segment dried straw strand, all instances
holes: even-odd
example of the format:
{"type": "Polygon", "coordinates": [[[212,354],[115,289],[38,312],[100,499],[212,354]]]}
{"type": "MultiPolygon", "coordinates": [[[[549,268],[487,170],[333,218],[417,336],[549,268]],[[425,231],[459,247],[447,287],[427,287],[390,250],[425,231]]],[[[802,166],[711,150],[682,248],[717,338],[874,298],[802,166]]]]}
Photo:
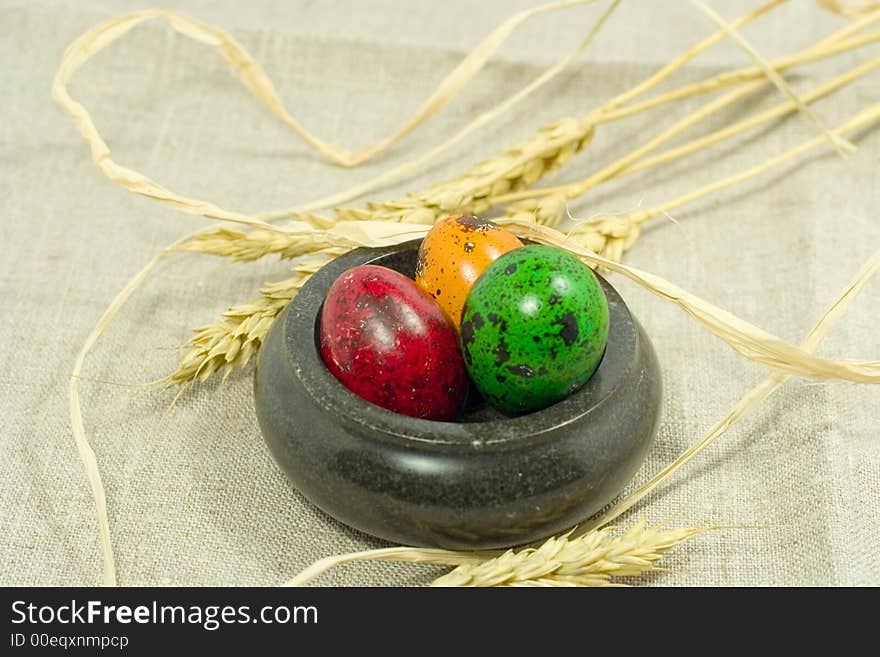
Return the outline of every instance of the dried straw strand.
{"type": "Polygon", "coordinates": [[[734,28],[702,0],[689,0],[696,7],[719,27],[726,32],[731,39],[752,58],[755,63],[783,94],[789,97],[796,105],[799,111],[813,123],[826,137],[832,144],[841,156],[854,151],[856,147],[851,143],[830,132],[824,124],[799,97],[770,63],[734,28]]]}
{"type": "MultiPolygon", "coordinates": [[[[333,145],[318,138],[301,125],[286,109],[269,77],[247,50],[225,31],[178,12],[160,9],[150,9],[114,17],[96,25],[71,44],[64,54],[53,88],[53,93],[80,126],[83,133],[93,146],[102,142],[85,110],[67,94],[67,84],[74,73],[93,56],[117,40],[140,23],[154,19],[163,19],[179,32],[196,41],[214,47],[236,72],[250,93],[306,143],[328,160],[339,165],[350,167],[363,163],[387,149],[440,110],[482,69],[491,56],[518,27],[539,15],[594,2],[594,0],[562,0],[523,11],[507,19],[474,48],[438,86],[428,99],[398,128],[388,136],[355,152],[333,145]]],[[[109,151],[103,152],[106,147],[98,149],[109,159],[109,151]]]]}
{"type": "MultiPolygon", "coordinates": [[[[606,215],[580,222],[567,232],[568,240],[613,261],[619,261],[623,252],[631,246],[639,236],[642,224],[659,216],[667,216],[670,212],[728,187],[746,182],[803,155],[825,143],[824,135],[810,140],[741,172],[712,182],[664,203],[620,215],[606,215]]],[[[508,215],[496,221],[503,224],[527,223],[531,213],[546,212],[560,212],[569,198],[564,187],[554,194],[542,200],[532,199],[514,204],[508,208],[508,215]]],[[[846,134],[880,120],[880,102],[858,112],[833,131],[839,134],[846,134]]],[[[711,133],[697,142],[711,142],[715,139],[711,133]]]]}
{"type": "Polygon", "coordinates": [[[611,260],[576,246],[560,232],[539,224],[508,221],[506,225],[520,236],[569,251],[591,266],[600,266],[623,275],[656,295],[677,305],[711,333],[722,340],[735,351],[749,360],[781,373],[817,379],[836,379],[862,383],[880,383],[880,361],[820,358],[759,328],[655,275],[611,260]]]}
{"type": "MultiPolygon", "coordinates": [[[[826,139],[822,136],[804,142],[800,145],[771,158],[764,162],[739,173],[706,185],[663,204],[640,211],[639,223],[656,216],[667,213],[684,205],[688,204],[724,188],[745,182],[804,154],[822,145],[826,139]]],[[[833,131],[838,134],[846,134],[876,122],[880,119],[880,102],[855,114],[833,131]]]]}
{"type": "Polygon", "coordinates": [[[826,9],[851,18],[857,18],[862,16],[869,12],[873,11],[880,7],[880,3],[876,0],[819,0],[819,4],[826,9]]]}
{"type": "MultiPolygon", "coordinates": [[[[773,120],[791,113],[796,107],[793,102],[787,101],[700,138],[691,141],[653,156],[645,158],[625,168],[620,173],[618,177],[657,167],[721,142],[773,120]]],[[[880,65],[880,58],[875,58],[856,66],[848,71],[801,95],[802,101],[809,104],[826,96],[872,71],[880,65]]]]}
{"type": "MultiPolygon", "coordinates": [[[[782,385],[789,377],[778,372],[773,374],[743,396],[732,409],[705,434],[671,463],[608,510],[578,527],[575,533],[589,532],[615,520],[647,496],[679,469],[688,463],[740,421],[760,403],[782,385]]],[[[862,267],[847,287],[826,309],[807,335],[801,346],[806,351],[813,353],[828,332],[842,317],[866,284],[880,268],[880,251],[877,251],[862,267]]]]}
{"type": "MultiPolygon", "coordinates": [[[[616,121],[689,97],[713,92],[729,86],[760,78],[765,74],[757,65],[715,75],[698,82],[690,83],[640,102],[605,113],[601,119],[605,122],[616,121]]],[[[875,42],[879,39],[876,33],[848,38],[844,38],[880,20],[880,11],[876,11],[853,24],[848,25],[817,43],[801,51],[770,61],[771,66],[777,71],[784,71],[794,67],[811,63],[839,55],[875,42]]]]}
{"type": "MultiPolygon", "coordinates": [[[[336,206],[364,195],[387,183],[398,180],[408,173],[438,156],[472,132],[478,125],[482,126],[518,101],[524,89],[477,119],[451,138],[448,144],[443,144],[402,165],[363,184],[334,195],[318,199],[301,206],[264,213],[258,217],[264,220],[272,220],[306,214],[322,208],[336,206]]],[[[606,103],[600,110],[592,112],[581,120],[582,130],[578,136],[572,135],[572,142],[582,142],[587,136],[594,119],[605,115],[615,108],[647,92],[701,53],[724,38],[724,32],[720,30],[695,45],[640,83],[606,103]]],[[[734,27],[742,27],[788,0],[772,0],[733,22],[734,27]]],[[[568,58],[573,58],[589,44],[618,3],[614,2],[604,13],[579,47],[568,58]]],[[[550,78],[544,79],[554,69],[549,69],[530,85],[540,85],[550,78]]]]}
{"type": "Polygon", "coordinates": [[[172,250],[181,243],[181,239],[159,253],[127,283],[104,312],[78,352],[70,377],[68,390],[71,425],[77,451],[86,471],[96,509],[96,517],[102,560],[102,581],[105,586],[116,586],[115,564],[110,533],[106,497],[95,453],[86,437],[79,393],[79,385],[86,356],[116,314],[145,279],[172,250]]]}
{"type": "Polygon", "coordinates": [[[281,585],[285,587],[302,587],[322,574],[338,566],[361,561],[391,561],[426,564],[458,566],[458,565],[482,563],[486,558],[501,553],[492,551],[474,552],[456,552],[440,549],[399,547],[392,547],[331,556],[323,559],[318,560],[289,580],[281,585]]]}
{"type": "MultiPolygon", "coordinates": [[[[694,46],[671,61],[647,79],[618,96],[604,106],[601,112],[603,116],[611,115],[614,110],[642,95],[670,76],[707,49],[723,40],[726,35],[725,30],[719,30],[694,46]]],[[[760,6],[754,10],[734,20],[730,25],[738,29],[747,25],[788,0],[773,0],[760,6]]]]}

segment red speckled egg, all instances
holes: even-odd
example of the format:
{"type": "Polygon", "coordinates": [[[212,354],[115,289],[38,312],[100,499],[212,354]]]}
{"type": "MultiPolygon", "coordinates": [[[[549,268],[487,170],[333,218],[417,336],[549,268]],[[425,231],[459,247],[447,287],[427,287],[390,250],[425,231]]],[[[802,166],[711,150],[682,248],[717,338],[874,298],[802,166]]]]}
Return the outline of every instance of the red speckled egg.
{"type": "Polygon", "coordinates": [[[362,265],[344,272],[332,285],[323,304],[320,322],[320,346],[322,358],[330,371],[344,386],[361,397],[384,408],[409,416],[435,420],[453,420],[462,409],[468,388],[466,369],[459,350],[457,330],[438,305],[411,280],[391,269],[373,265],[362,265]]]}

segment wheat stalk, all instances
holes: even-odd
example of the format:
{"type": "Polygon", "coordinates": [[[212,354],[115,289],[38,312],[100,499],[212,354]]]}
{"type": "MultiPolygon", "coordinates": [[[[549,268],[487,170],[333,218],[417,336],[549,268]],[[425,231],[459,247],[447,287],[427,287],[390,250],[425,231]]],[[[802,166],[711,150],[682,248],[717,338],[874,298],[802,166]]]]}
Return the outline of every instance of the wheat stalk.
{"type": "MultiPolygon", "coordinates": [[[[688,97],[710,93],[732,85],[756,79],[762,76],[760,67],[754,66],[718,74],[697,82],[691,83],[640,102],[618,108],[603,115],[603,122],[617,121],[688,97]]],[[[875,42],[877,38],[876,33],[848,38],[853,34],[880,20],[880,9],[848,25],[817,43],[799,52],[769,62],[778,71],[784,71],[792,67],[825,59],[875,42]]]]}
{"type": "MultiPolygon", "coordinates": [[[[444,215],[457,212],[481,214],[498,205],[514,200],[505,210],[505,216],[520,221],[528,218],[550,226],[558,225],[569,202],[602,183],[684,157],[794,111],[837,90],[878,66],[878,59],[866,62],[806,93],[796,101],[788,101],[718,131],[652,157],[645,157],[680,133],[766,84],[766,80],[753,80],[762,73],[758,66],[715,76],[695,85],[687,85],[688,94],[663,94],[666,102],[696,93],[702,93],[749,79],[753,82],[693,111],[636,149],[582,181],[560,187],[522,191],[562,166],[592,140],[597,123],[621,118],[621,105],[650,89],[699,52],[716,42],[723,32],[717,32],[643,82],[580,119],[565,119],[552,123],[524,141],[483,162],[465,174],[402,199],[368,204],[362,208],[337,208],[334,218],[292,209],[259,215],[263,222],[289,216],[325,230],[344,220],[404,222],[429,225],[444,215]]],[[[292,253],[309,252],[302,242],[322,238],[286,234],[257,228],[250,233],[220,229],[214,234],[201,235],[185,246],[185,250],[250,260],[274,253],[290,258],[292,253]]],[[[616,261],[637,240],[640,224],[650,217],[637,213],[630,217],[605,217],[577,226],[571,234],[580,244],[616,261]]],[[[872,33],[847,40],[852,34],[880,18],[880,12],[874,12],[856,23],[847,26],[808,48],[772,62],[780,70],[879,41],[880,33],[872,33]]],[[[731,24],[738,27],[780,3],[772,2],[731,24]]],[[[659,106],[651,100],[640,112],[659,106]]]]}
{"type": "Polygon", "coordinates": [[[527,139],[478,164],[462,176],[433,186],[421,193],[412,195],[400,200],[368,204],[366,209],[346,208],[335,211],[337,219],[365,219],[433,224],[438,217],[453,213],[482,214],[492,206],[490,198],[527,188],[547,175],[559,169],[588,144],[594,133],[593,121],[569,118],[549,124],[527,139]]]}
{"type": "MultiPolygon", "coordinates": [[[[327,228],[339,221],[356,220],[407,222],[430,225],[443,216],[454,212],[480,214],[499,204],[515,198],[517,194],[561,167],[592,140],[597,123],[620,119],[621,106],[654,87],[691,59],[721,39],[725,31],[719,30],[641,83],[580,118],[566,118],[547,125],[525,140],[480,163],[462,175],[401,199],[369,203],[365,207],[341,208],[336,210],[333,217],[326,217],[313,212],[293,209],[262,214],[257,218],[264,222],[286,217],[306,222],[320,228],[327,228]]],[[[765,83],[759,79],[750,87],[733,92],[685,118],[640,149],[596,174],[576,191],[569,186],[565,193],[570,198],[583,193],[590,187],[610,179],[643,156],[694,124],[765,83]]],[[[842,29],[821,42],[772,64],[785,68],[835,54],[873,41],[863,39],[853,43],[840,42],[874,20],[875,15],[842,29]]],[[[648,109],[697,93],[704,93],[734,83],[759,77],[763,71],[758,66],[725,75],[715,76],[682,94],[667,96],[665,101],[649,105],[648,109]]],[[[555,226],[565,202],[552,198],[536,202],[537,208],[527,208],[529,201],[514,207],[513,212],[530,211],[539,222],[555,226]]],[[[386,173],[377,180],[339,195],[313,203],[309,207],[319,207],[326,202],[335,202],[369,190],[389,178],[386,173]]],[[[782,0],[775,0],[734,21],[732,27],[741,27],[779,4],[782,0]]],[[[280,252],[287,248],[283,241],[270,235],[272,231],[256,229],[271,243],[262,250],[266,253],[280,252]]],[[[200,246],[190,249],[212,254],[206,239],[200,246]]],[[[545,196],[554,192],[540,190],[535,194],[545,196]]],[[[407,170],[413,164],[422,163],[421,159],[402,167],[407,170]]]]}
{"type": "Polygon", "coordinates": [[[849,152],[855,152],[855,146],[838,135],[832,134],[821,120],[800,98],[792,89],[772,64],[765,59],[741,34],[727,23],[723,18],[702,0],[690,0],[692,4],[717,25],[746,53],[782,93],[788,97],[797,105],[798,109],[830,142],[842,156],[849,152]]]}
{"type": "MultiPolygon", "coordinates": [[[[737,71],[720,74],[637,104],[621,108],[614,101],[594,112],[596,122],[606,122],[650,110],[672,101],[716,90],[735,83],[751,82],[746,85],[706,104],[677,121],[641,146],[582,181],[559,187],[507,193],[489,200],[492,205],[515,202],[562,194],[571,199],[584,193],[599,184],[636,169],[634,164],[652,151],[690,127],[765,84],[767,80],[760,78],[764,69],[756,66],[737,71]]],[[[880,31],[852,38],[848,37],[880,19],[880,9],[860,20],[837,31],[819,42],[791,55],[770,62],[767,66],[776,70],[784,70],[797,65],[836,55],[880,40],[880,31]]],[[[806,104],[824,96],[867,72],[857,67],[848,73],[805,95],[794,99],[756,117],[756,125],[796,109],[802,111],[806,104]]],[[[695,151],[683,149],[651,165],[663,163],[695,151]]],[[[720,132],[727,136],[716,137],[716,142],[738,134],[720,132]]],[[[533,209],[527,206],[514,205],[512,210],[533,209]]],[[[701,147],[707,147],[711,142],[702,142],[701,147]]],[[[730,27],[737,27],[736,21],[730,27]]],[[[640,170],[648,167],[642,164],[640,170]]]]}
{"type": "MultiPolygon", "coordinates": [[[[787,101],[708,134],[653,156],[648,154],[688,127],[744,95],[756,87],[727,96],[697,110],[634,151],[626,155],[583,182],[561,187],[536,190],[505,208],[505,218],[517,221],[532,220],[551,226],[557,225],[562,219],[570,201],[582,195],[600,183],[657,167],[705,149],[791,113],[797,109],[797,103],[787,101]]],[[[461,197],[465,212],[478,213],[511,197],[492,193],[525,185],[523,162],[536,162],[537,145],[530,143],[539,139],[535,137],[474,168],[471,173],[402,200],[368,205],[365,209],[352,208],[340,210],[337,219],[402,221],[429,224],[454,210],[446,209],[461,197]],[[480,193],[472,193],[465,204],[461,194],[475,187],[469,180],[482,182],[480,193]],[[515,176],[510,182],[498,181],[501,170],[515,176]],[[511,157],[521,165],[511,170],[509,163],[511,157]],[[488,194],[488,179],[496,180],[488,194]],[[501,165],[506,156],[509,165],[501,165]]],[[[334,247],[334,239],[321,233],[281,233],[257,228],[249,231],[223,228],[198,234],[181,246],[180,250],[230,257],[235,260],[252,261],[273,253],[287,258],[334,247]]],[[[664,207],[648,211],[637,211],[628,215],[605,215],[576,225],[569,234],[582,246],[617,261],[639,237],[641,223],[672,208],[664,207]]],[[[811,103],[836,91],[880,66],[880,57],[862,63],[801,95],[803,103],[811,103]]],[[[541,167],[541,175],[564,164],[573,155],[567,149],[553,150],[553,144],[547,144],[544,151],[550,166],[541,167]]],[[[307,218],[311,226],[332,227],[337,221],[308,213],[299,218],[307,218]]],[[[570,136],[579,139],[589,137],[581,127],[569,126],[570,136]]],[[[574,141],[576,152],[586,146],[586,141],[574,141]]],[[[880,33],[871,33],[872,41],[880,37],[880,33]]],[[[531,175],[538,171],[532,166],[531,175]]]]}
{"type": "MultiPolygon", "coordinates": [[[[823,135],[810,140],[743,171],[707,184],[664,203],[620,215],[605,215],[579,223],[567,233],[567,237],[572,243],[600,254],[610,260],[619,261],[621,253],[637,239],[642,224],[659,216],[666,216],[672,211],[729,187],[746,182],[823,145],[827,138],[823,135]]],[[[876,103],[855,114],[832,131],[836,135],[842,135],[880,121],[880,103],[876,103]]],[[[503,224],[522,223],[524,214],[520,212],[515,215],[498,221],[503,224]]]]}
{"type": "MultiPolygon", "coordinates": [[[[752,116],[652,157],[638,159],[630,153],[584,181],[561,187],[535,191],[533,196],[513,203],[505,209],[505,217],[497,221],[514,223],[532,220],[550,226],[558,224],[570,201],[584,194],[599,183],[656,167],[697,152],[797,110],[797,103],[787,101],[752,116]]],[[[605,214],[583,221],[579,221],[566,233],[572,242],[617,262],[639,237],[642,223],[659,216],[666,216],[670,211],[724,188],[747,180],[821,145],[821,141],[813,139],[762,164],[735,175],[704,186],[669,202],[623,214],[605,214]]],[[[810,103],[828,95],[880,66],[880,57],[860,64],[802,95],[803,102],[810,103]]],[[[877,108],[868,108],[831,132],[832,136],[848,132],[877,119],[877,108]]],[[[690,117],[686,117],[637,150],[643,156],[668,139],[669,132],[680,132],[681,124],[690,122],[690,117]]],[[[705,114],[705,107],[696,112],[705,114]]]]}
{"type": "Polygon", "coordinates": [[[582,181],[555,188],[532,190],[522,194],[514,192],[501,195],[490,200],[490,204],[499,204],[512,199],[523,199],[511,204],[506,210],[506,214],[521,219],[529,215],[539,223],[550,226],[558,225],[567,202],[582,195],[599,185],[620,176],[632,165],[689,128],[756,90],[766,83],[762,80],[756,80],[709,102],[678,120],[635,149],[601,169],[582,181]]]}
{"type": "MultiPolygon", "coordinates": [[[[272,303],[262,296],[260,300],[230,309],[220,322],[197,329],[196,334],[184,347],[188,350],[174,373],[166,377],[166,381],[176,384],[205,380],[222,367],[226,366],[225,377],[233,368],[245,365],[259,346],[273,319],[284,307],[284,303],[272,303]],[[259,340],[247,341],[248,346],[242,357],[240,340],[249,333],[238,327],[260,327],[259,340]],[[232,358],[224,349],[231,350],[232,358]]],[[[619,262],[623,253],[638,239],[641,225],[651,219],[728,187],[745,182],[822,145],[827,139],[821,135],[742,172],[708,184],[665,203],[619,215],[603,215],[577,224],[563,236],[554,232],[556,243],[563,248],[578,247],[597,254],[612,262],[619,262]]],[[[298,254],[302,245],[289,243],[287,235],[271,233],[251,244],[241,236],[253,234],[225,229],[204,234],[186,243],[184,248],[204,251],[211,247],[213,253],[241,259],[264,256],[270,245],[281,245],[272,252],[298,254]]],[[[842,135],[880,120],[880,102],[859,112],[834,130],[834,134],[842,135]]],[[[499,219],[499,223],[522,231],[534,222],[535,216],[519,209],[515,214],[499,219]]],[[[541,199],[558,203],[554,212],[561,214],[568,199],[562,194],[541,199]]],[[[329,255],[347,247],[331,246],[325,249],[329,255]]],[[[320,243],[327,236],[317,232],[315,238],[320,243]]],[[[531,237],[540,238],[541,232],[532,232],[531,237]]]]}
{"type": "MultiPolygon", "coordinates": [[[[402,199],[368,204],[361,208],[339,208],[334,211],[335,220],[346,219],[401,221],[430,224],[440,217],[453,212],[480,214],[500,204],[536,195],[552,194],[553,190],[523,191],[563,165],[592,140],[597,125],[613,121],[695,95],[708,93],[737,83],[750,83],[684,118],[645,146],[643,151],[630,153],[625,162],[620,162],[579,184],[581,193],[601,182],[609,180],[629,165],[691,126],[767,83],[764,68],[756,66],[713,76],[701,82],[688,85],[637,105],[622,106],[657,85],[685,63],[719,40],[725,31],[720,30],[638,85],[582,116],[561,119],[544,127],[524,141],[482,162],[463,175],[402,199]]],[[[880,32],[847,39],[850,35],[880,19],[878,11],[814,44],[770,63],[775,70],[785,70],[798,65],[834,56],[879,41],[880,32]]],[[[287,217],[306,221],[318,226],[332,225],[334,218],[295,209],[289,209],[259,215],[263,221],[287,217]]],[[[740,27],[780,3],[772,2],[731,23],[731,27],[740,27]]],[[[351,197],[353,193],[347,192],[309,204],[312,209],[351,197]]],[[[803,111],[807,99],[796,97],[792,101],[794,108],[803,111]]],[[[354,189],[358,194],[374,188],[373,183],[354,189]]]]}
{"type": "MultiPolygon", "coordinates": [[[[596,123],[607,120],[615,120],[614,111],[652,89],[697,56],[723,39],[725,35],[724,30],[719,30],[686,51],[640,83],[620,94],[599,108],[578,119],[564,119],[560,121],[580,123],[580,129],[572,132],[572,140],[563,149],[591,137],[596,123]]],[[[259,215],[260,219],[267,221],[289,217],[312,222],[316,225],[330,225],[334,219],[313,214],[313,210],[341,204],[374,190],[381,185],[395,180],[425,164],[428,160],[446,151],[448,146],[460,141],[462,134],[468,134],[474,125],[484,122],[481,116],[445,144],[366,183],[332,196],[317,200],[299,208],[280,210],[259,215]]],[[[404,210],[403,217],[413,215],[408,221],[431,223],[431,217],[426,213],[418,213],[418,207],[413,208],[409,198],[400,201],[371,205],[364,209],[342,209],[343,216],[371,219],[389,217],[381,214],[371,214],[371,210],[391,212],[390,220],[402,220],[400,210],[404,210]]],[[[495,168],[492,159],[477,165],[474,170],[439,186],[445,188],[463,182],[477,172],[481,188],[485,188],[511,174],[502,166],[495,172],[499,175],[488,182],[482,175],[495,168]]],[[[771,0],[731,23],[735,27],[742,27],[780,5],[787,0],[771,0]]],[[[586,46],[616,6],[616,1],[608,8],[579,48],[586,46]]],[[[468,197],[461,190],[437,189],[440,200],[447,198],[446,192],[452,192],[451,198],[468,197]]],[[[518,93],[488,113],[490,117],[496,116],[498,110],[518,98],[518,93]]],[[[532,158],[527,157],[519,160],[516,166],[526,167],[533,165],[532,158]]],[[[554,132],[557,121],[540,129],[536,136],[544,132],[554,132]]],[[[531,149],[524,143],[510,150],[528,153],[531,149]]],[[[523,90],[532,89],[543,82],[544,75],[523,90]]],[[[542,159],[554,159],[552,154],[538,150],[542,159]]],[[[465,208],[454,208],[450,211],[464,212],[465,208]]],[[[546,173],[556,170],[550,166],[546,173]]],[[[501,159],[508,153],[501,153],[501,159]]],[[[411,197],[425,196],[416,194],[411,197]]],[[[429,198],[429,206],[433,201],[429,198]]]]}
{"type": "Polygon", "coordinates": [[[649,525],[642,519],[622,534],[615,533],[615,527],[609,526],[574,537],[567,535],[548,539],[537,548],[527,548],[516,551],[511,550],[478,564],[462,564],[433,582],[432,586],[478,587],[493,586],[608,586],[621,585],[615,578],[637,576],[657,569],[655,564],[667,550],[706,531],[702,528],[666,528],[649,525]]]}

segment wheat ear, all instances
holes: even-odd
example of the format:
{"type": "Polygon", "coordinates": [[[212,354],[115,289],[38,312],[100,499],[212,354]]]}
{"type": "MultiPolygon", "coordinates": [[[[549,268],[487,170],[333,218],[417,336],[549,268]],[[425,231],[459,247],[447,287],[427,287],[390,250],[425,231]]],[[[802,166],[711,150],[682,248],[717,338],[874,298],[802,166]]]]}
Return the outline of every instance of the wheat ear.
{"type": "Polygon", "coordinates": [[[184,346],[186,353],[179,363],[176,371],[163,380],[171,386],[205,380],[218,371],[224,370],[224,379],[236,368],[245,367],[256,353],[265,339],[276,316],[285,308],[311,275],[331,260],[332,256],[325,254],[294,266],[295,275],[282,281],[264,284],[259,297],[246,303],[229,308],[218,322],[195,329],[195,334],[184,346]]]}
{"type": "MultiPolygon", "coordinates": [[[[620,118],[621,103],[631,100],[663,80],[683,63],[716,42],[722,31],[705,40],[640,84],[579,119],[564,119],[544,127],[537,134],[481,163],[465,174],[402,199],[368,204],[364,207],[336,209],[335,218],[291,209],[260,215],[259,219],[265,221],[286,217],[296,218],[319,228],[329,228],[343,220],[408,222],[429,225],[444,215],[455,212],[482,213],[499,204],[516,201],[505,210],[506,215],[520,220],[527,216],[547,225],[556,225],[563,215],[568,202],[604,182],[663,164],[693,153],[798,109],[798,103],[789,101],[704,137],[651,157],[645,157],[685,130],[765,84],[767,80],[754,80],[762,71],[755,67],[711,78],[689,93],[703,93],[738,81],[753,80],[750,84],[734,91],[692,112],[641,146],[581,182],[559,187],[524,191],[532,184],[562,166],[591,141],[597,123],[620,118]]],[[[229,233],[220,228],[214,236],[201,236],[185,249],[193,251],[239,258],[232,251],[248,251],[247,260],[274,253],[287,254],[303,237],[258,229],[252,234],[235,232],[247,243],[241,247],[234,247],[229,233]]],[[[773,62],[780,69],[836,54],[878,41],[880,32],[845,40],[854,33],[880,18],[880,12],[875,12],[855,24],[847,26],[808,48],[773,62]]],[[[638,237],[637,223],[618,217],[603,217],[597,230],[585,230],[584,245],[616,260],[638,237]]],[[[876,67],[878,60],[871,60],[804,94],[800,99],[803,103],[812,102],[835,91],[876,67]]],[[[779,2],[766,5],[733,23],[737,28],[774,6],[779,2]]],[[[667,100],[684,97],[672,94],[667,100]]],[[[650,103],[643,111],[658,106],[650,103]]]]}
{"type": "MultiPolygon", "coordinates": [[[[259,215],[260,219],[267,221],[285,218],[295,218],[310,221],[320,226],[332,223],[333,219],[312,214],[314,210],[339,205],[372,191],[384,184],[396,180],[447,150],[447,146],[456,143],[478,123],[483,124],[488,121],[481,116],[444,144],[397,168],[383,174],[364,184],[331,196],[319,199],[300,207],[274,211],[259,215]]],[[[614,120],[614,111],[652,89],[700,54],[723,39],[725,31],[719,30],[683,53],[638,84],[615,97],[600,108],[590,112],[579,119],[562,119],[581,124],[578,132],[572,131],[570,143],[561,147],[567,148],[572,143],[588,141],[597,121],[614,120]]],[[[477,165],[476,169],[425,193],[431,196],[436,193],[442,204],[448,186],[454,186],[477,173],[481,188],[491,187],[500,178],[511,177],[510,171],[499,168],[499,178],[487,180],[484,174],[494,169],[491,159],[477,165]]],[[[734,21],[732,25],[738,28],[748,24],[787,0],[771,0],[734,21]]],[[[385,207],[380,203],[355,212],[362,218],[374,218],[369,210],[391,210],[396,220],[400,220],[399,213],[394,213],[398,204],[405,210],[411,205],[405,200],[391,202],[385,207]]],[[[543,84],[549,71],[518,93],[486,114],[492,119],[527,90],[543,84]]],[[[512,152],[530,153],[529,142],[543,132],[553,132],[558,121],[541,128],[534,137],[501,154],[501,159],[512,152]]],[[[618,3],[612,3],[579,47],[579,51],[587,46],[618,3]]],[[[431,222],[430,215],[423,213],[406,220],[431,222]]],[[[515,166],[528,166],[530,159],[520,159],[515,166]]],[[[539,157],[546,159],[551,156],[544,152],[539,152],[539,157]]],[[[550,167],[544,173],[551,173],[556,168],[550,167]]],[[[452,208],[463,213],[466,208],[452,208]]],[[[432,206],[433,200],[428,198],[428,205],[432,206]]],[[[514,183],[508,189],[518,188],[514,183]]]]}
{"type": "Polygon", "coordinates": [[[550,538],[538,547],[507,551],[502,555],[477,564],[463,564],[433,582],[432,586],[496,587],[501,586],[608,586],[621,585],[615,578],[637,576],[657,569],[655,564],[667,550],[706,531],[700,528],[668,528],[650,526],[642,519],[622,534],[617,534],[614,527],[605,527],[574,537],[567,535],[550,538]]]}

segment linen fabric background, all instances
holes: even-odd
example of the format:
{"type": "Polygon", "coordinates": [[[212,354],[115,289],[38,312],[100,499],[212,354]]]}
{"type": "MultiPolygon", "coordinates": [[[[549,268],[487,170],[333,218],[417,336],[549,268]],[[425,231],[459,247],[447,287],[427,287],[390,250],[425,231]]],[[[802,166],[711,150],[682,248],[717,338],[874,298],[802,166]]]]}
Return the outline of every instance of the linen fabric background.
{"type": "MultiPolygon", "coordinates": [[[[87,585],[99,583],[101,570],[93,502],[69,426],[67,385],[76,352],[113,297],[158,249],[205,223],[109,184],[92,165],[86,145],[48,92],[63,49],[86,29],[109,16],[144,7],[138,2],[35,0],[0,3],[0,67],[5,93],[0,124],[0,197],[2,204],[0,387],[0,584],[87,585]]],[[[81,385],[86,428],[103,474],[120,584],[137,585],[269,585],[279,583],[320,557],[386,545],[338,523],[310,504],[287,482],[262,442],[253,411],[251,370],[193,388],[168,410],[175,391],[141,384],[170,373],[191,327],[212,322],[227,306],[254,298],[262,281],[285,279],[290,264],[271,259],[251,265],[231,264],[209,256],[177,255],[165,262],[124,308],[87,360],[81,385]]],[[[654,585],[880,585],[880,387],[792,379],[734,430],[623,519],[623,527],[641,517],[683,526],[738,525],[702,536],[672,551],[662,564],[669,569],[634,581],[654,585]]],[[[518,32],[454,102],[386,155],[354,171],[323,163],[243,90],[219,56],[156,21],[143,25],[88,64],[73,81],[71,93],[88,107],[118,160],[185,194],[253,213],[293,205],[350,187],[422,152],[534,77],[579,42],[605,3],[539,17],[518,32]]],[[[870,128],[854,135],[860,150],[843,161],[827,147],[762,177],[653,221],[625,258],[790,341],[798,342],[880,243],[878,175],[880,133],[870,128]]],[[[478,41],[509,15],[534,3],[519,1],[219,2],[157,2],[229,30],[264,65],[292,113],[324,139],[353,148],[382,137],[400,124],[478,41]]],[[[390,199],[457,173],[559,117],[581,115],[647,76],[716,28],[686,1],[628,2],[623,3],[578,65],[420,174],[369,196],[390,199]]],[[[643,481],[689,445],[767,374],[739,357],[672,305],[613,275],[612,280],[651,335],[662,364],[665,390],[662,426],[637,481],[643,481]]],[[[571,204],[575,218],[655,204],[751,165],[816,135],[816,128],[799,115],[669,166],[603,186],[571,204]]],[[[743,31],[768,58],[801,48],[846,24],[846,19],[801,0],[787,3],[743,31]]],[[[598,129],[593,145],[569,164],[557,181],[578,180],[637,145],[705,98],[698,98],[598,129]]],[[[880,281],[873,281],[819,349],[824,356],[880,358],[880,281]]],[[[441,568],[391,563],[361,563],[334,570],[317,580],[324,585],[422,585],[445,570],[441,568]]],[[[876,72],[813,107],[830,126],[880,98],[876,72]]],[[[727,40],[698,58],[663,88],[751,62],[727,40]]],[[[879,52],[875,46],[786,74],[796,89],[807,89],[879,52]]],[[[685,136],[690,137],[782,100],[770,86],[685,136]]],[[[731,20],[758,3],[712,0],[716,9],[731,20]]]]}

